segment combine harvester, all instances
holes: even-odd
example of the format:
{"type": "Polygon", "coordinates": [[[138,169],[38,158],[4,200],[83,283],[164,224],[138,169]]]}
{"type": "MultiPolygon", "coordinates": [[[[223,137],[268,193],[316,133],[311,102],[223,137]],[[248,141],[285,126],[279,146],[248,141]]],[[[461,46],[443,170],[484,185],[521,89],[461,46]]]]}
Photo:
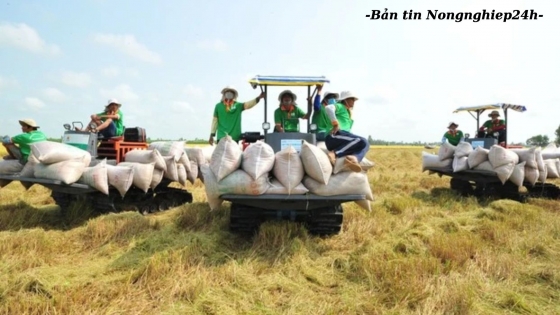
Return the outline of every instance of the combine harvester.
{"type": "MultiPolygon", "coordinates": [[[[464,196],[475,196],[479,197],[513,199],[524,203],[528,197],[536,197],[556,199],[560,198],[560,187],[550,183],[546,183],[546,171],[540,169],[541,175],[538,183],[536,179],[529,181],[525,173],[535,169],[528,169],[528,161],[522,165],[524,177],[516,184],[510,180],[503,181],[492,167],[473,167],[469,165],[461,167],[456,154],[446,156],[444,151],[449,149],[454,150],[455,148],[446,142],[440,149],[438,156],[434,156],[424,152],[424,160],[423,171],[428,171],[430,175],[435,174],[451,177],[450,188],[464,196]],[[522,186],[526,188],[526,192],[519,191],[522,186]],[[438,162],[434,160],[439,156],[438,162]]],[[[487,110],[503,110],[506,127],[505,132],[505,141],[498,143],[498,133],[494,133],[490,137],[482,138],[470,138],[469,134],[465,134],[465,141],[471,145],[473,152],[481,153],[481,151],[487,152],[500,150],[494,146],[499,146],[505,149],[514,152],[520,156],[536,148],[525,149],[521,146],[507,145],[507,114],[509,109],[519,112],[526,112],[526,106],[500,103],[488,105],[464,107],[457,108],[454,113],[466,111],[477,120],[477,128],[474,134],[477,134],[480,127],[480,115],[487,110]]],[[[538,147],[534,164],[543,155],[538,147]]],[[[468,163],[468,157],[463,157],[463,163],[468,163]]],[[[486,161],[486,166],[491,165],[486,161]]],[[[523,163],[521,157],[519,162],[523,163]]],[[[555,157],[554,153],[551,158],[555,157]]]]}
{"type": "MultiPolygon", "coordinates": [[[[343,210],[342,203],[353,201],[365,200],[366,196],[361,194],[347,195],[321,196],[309,192],[304,194],[266,194],[256,195],[222,194],[220,198],[231,202],[230,213],[230,230],[237,232],[247,232],[251,233],[258,229],[260,224],[266,220],[275,219],[287,219],[292,221],[304,223],[312,234],[325,235],[338,234],[341,230],[343,219],[343,210]]],[[[307,132],[269,132],[271,125],[268,121],[268,87],[274,86],[279,87],[307,87],[307,97],[314,97],[316,90],[311,93],[311,86],[322,85],[329,82],[325,77],[262,76],[257,76],[249,81],[254,89],[258,87],[267,95],[264,100],[264,120],[262,124],[263,134],[259,132],[247,132],[242,135],[243,149],[258,141],[262,141],[271,146],[275,154],[289,146],[295,148],[299,154],[304,141],[316,147],[316,125],[310,123],[311,118],[307,120],[307,132]]],[[[308,103],[307,113],[312,113],[312,105],[308,103]]]]}
{"type": "MultiPolygon", "coordinates": [[[[18,174],[10,175],[0,175],[0,180],[4,186],[12,181],[20,181],[27,189],[36,183],[52,190],[51,195],[55,202],[64,214],[73,201],[85,201],[93,206],[94,210],[101,213],[115,212],[134,209],[144,214],[166,210],[183,204],[192,202],[192,196],[187,190],[170,187],[171,180],[164,178],[156,187],[145,192],[132,184],[123,197],[114,186],[109,186],[109,194],[107,195],[88,185],[76,182],[68,185],[61,181],[42,178],[28,177],[22,177],[18,174]]],[[[109,165],[117,165],[125,160],[126,153],[135,150],[147,150],[149,146],[146,140],[144,128],[126,128],[123,136],[106,139],[98,139],[97,133],[72,130],[79,124],[82,130],[84,125],[80,122],[73,122],[71,127],[68,123],[64,125],[65,131],[62,139],[62,143],[87,151],[91,156],[91,167],[104,160],[109,165]]]]}

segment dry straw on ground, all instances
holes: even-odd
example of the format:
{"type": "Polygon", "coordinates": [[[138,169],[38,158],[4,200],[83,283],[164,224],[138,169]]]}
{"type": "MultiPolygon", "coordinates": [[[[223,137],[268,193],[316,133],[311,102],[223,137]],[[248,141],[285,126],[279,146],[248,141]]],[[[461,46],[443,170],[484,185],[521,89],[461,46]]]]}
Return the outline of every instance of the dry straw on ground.
{"type": "Polygon", "coordinates": [[[201,182],[187,187],[194,194],[194,203],[146,217],[133,212],[95,216],[87,205],[75,205],[66,218],[61,218],[46,189],[36,185],[27,191],[17,182],[0,190],[0,313],[7,314],[394,314],[556,314],[560,313],[560,234],[559,201],[533,200],[524,205],[506,200],[479,203],[476,199],[459,197],[448,190],[448,179],[421,173],[421,148],[372,147],[367,157],[377,163],[368,175],[376,198],[371,214],[352,204],[345,204],[344,231],[339,235],[325,239],[309,236],[304,228],[294,223],[266,223],[256,237],[248,240],[228,233],[228,202],[219,211],[209,212],[201,182]]]}

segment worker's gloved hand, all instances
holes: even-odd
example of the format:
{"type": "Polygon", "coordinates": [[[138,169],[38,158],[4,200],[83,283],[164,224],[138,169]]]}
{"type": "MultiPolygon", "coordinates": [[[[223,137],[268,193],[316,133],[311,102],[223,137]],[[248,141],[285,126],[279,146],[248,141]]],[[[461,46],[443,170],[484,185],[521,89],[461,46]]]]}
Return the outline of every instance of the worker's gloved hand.
{"type": "Polygon", "coordinates": [[[11,139],[10,137],[6,135],[7,136],[3,136],[2,138],[2,142],[3,144],[7,144],[11,143],[11,139]]]}

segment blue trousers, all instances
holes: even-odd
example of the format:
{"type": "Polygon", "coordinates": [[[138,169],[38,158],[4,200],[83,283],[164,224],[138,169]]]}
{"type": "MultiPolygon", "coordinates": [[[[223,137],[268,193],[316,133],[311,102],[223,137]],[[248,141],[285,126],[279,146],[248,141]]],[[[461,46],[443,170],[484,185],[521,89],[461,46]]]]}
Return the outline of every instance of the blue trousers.
{"type": "Polygon", "coordinates": [[[108,127],[100,131],[99,130],[99,134],[103,135],[104,138],[111,138],[116,136],[116,126],[114,122],[112,120],[108,127]]]}
{"type": "Polygon", "coordinates": [[[370,147],[368,142],[365,138],[358,136],[346,131],[340,130],[336,134],[332,135],[330,134],[326,136],[325,143],[326,146],[329,151],[334,151],[336,157],[343,157],[349,155],[353,155],[361,162],[369,150],[370,147]]]}

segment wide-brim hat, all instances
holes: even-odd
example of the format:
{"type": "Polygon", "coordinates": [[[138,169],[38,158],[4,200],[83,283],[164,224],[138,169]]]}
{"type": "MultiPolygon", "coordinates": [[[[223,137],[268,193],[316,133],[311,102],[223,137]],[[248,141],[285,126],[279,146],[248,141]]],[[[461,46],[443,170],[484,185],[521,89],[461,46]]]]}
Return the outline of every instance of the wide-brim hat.
{"type": "Polygon", "coordinates": [[[296,101],[297,99],[297,95],[290,90],[283,90],[279,95],[278,100],[281,101],[283,97],[283,96],[287,94],[291,96],[293,101],[296,101]]]}
{"type": "Polygon", "coordinates": [[[490,117],[494,115],[497,115],[499,118],[500,114],[498,111],[493,111],[487,116],[490,117]]]}
{"type": "Polygon", "coordinates": [[[122,106],[117,99],[109,99],[107,105],[105,106],[106,108],[113,104],[117,105],[118,109],[119,108],[122,106]]]}
{"type": "Polygon", "coordinates": [[[453,125],[457,126],[456,127],[460,126],[455,122],[451,121],[451,123],[450,121],[447,128],[449,128],[453,125]]]}
{"type": "Polygon", "coordinates": [[[225,93],[229,91],[233,92],[234,95],[234,99],[237,99],[238,95],[238,91],[234,88],[231,86],[226,86],[228,87],[223,88],[221,92],[222,95],[226,94],[225,93]]]}
{"type": "Polygon", "coordinates": [[[358,97],[351,92],[349,91],[342,91],[338,100],[338,101],[342,101],[350,98],[354,98],[354,99],[358,100],[358,97]]]}
{"type": "Polygon", "coordinates": [[[334,95],[335,100],[338,100],[340,95],[339,94],[339,93],[332,92],[326,91],[325,91],[323,95],[323,100],[321,101],[325,101],[327,97],[327,96],[332,95],[334,95]]]}
{"type": "Polygon", "coordinates": [[[27,125],[33,128],[39,128],[39,127],[35,121],[36,120],[30,119],[21,119],[23,120],[19,120],[20,125],[27,125]]]}

